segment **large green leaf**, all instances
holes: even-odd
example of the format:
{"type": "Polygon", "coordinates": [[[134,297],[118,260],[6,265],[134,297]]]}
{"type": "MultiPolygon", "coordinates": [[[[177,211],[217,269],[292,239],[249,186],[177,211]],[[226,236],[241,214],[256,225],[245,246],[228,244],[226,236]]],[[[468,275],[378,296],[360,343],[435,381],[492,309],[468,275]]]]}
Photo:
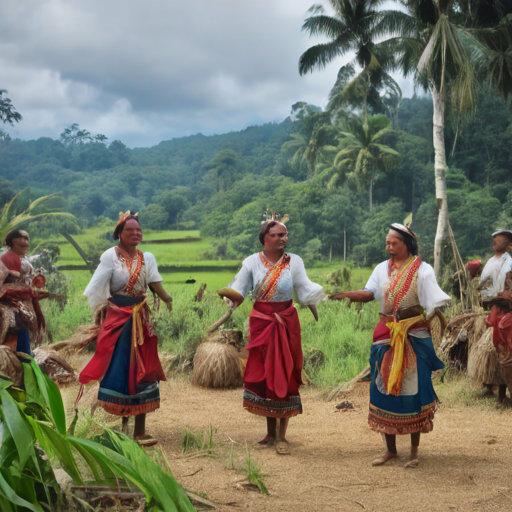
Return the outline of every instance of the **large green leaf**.
{"type": "Polygon", "coordinates": [[[27,417],[34,430],[37,439],[49,457],[57,457],[63,468],[66,471],[76,484],[83,484],[82,478],[71,449],[71,445],[66,437],[57,432],[52,426],[29,417],[27,417]]]}
{"type": "MultiPolygon", "coordinates": [[[[43,508],[37,502],[31,503],[20,497],[12,488],[4,477],[1,470],[0,473],[0,495],[7,499],[10,502],[21,507],[28,509],[34,512],[44,512],[43,508]]],[[[11,509],[7,508],[7,511],[16,509],[11,509]]],[[[1,512],[4,512],[3,508],[1,512]]]]}
{"type": "Polygon", "coordinates": [[[37,381],[38,386],[50,409],[52,417],[56,427],[60,434],[65,435],[66,433],[66,419],[64,407],[61,394],[59,389],[55,383],[45,375],[44,375],[33,359],[31,365],[37,381]]]}
{"type": "Polygon", "coordinates": [[[27,422],[20,412],[17,405],[9,393],[5,389],[1,389],[0,394],[4,419],[4,427],[8,428],[14,440],[16,446],[21,467],[23,467],[28,459],[33,453],[34,436],[27,422]]]}

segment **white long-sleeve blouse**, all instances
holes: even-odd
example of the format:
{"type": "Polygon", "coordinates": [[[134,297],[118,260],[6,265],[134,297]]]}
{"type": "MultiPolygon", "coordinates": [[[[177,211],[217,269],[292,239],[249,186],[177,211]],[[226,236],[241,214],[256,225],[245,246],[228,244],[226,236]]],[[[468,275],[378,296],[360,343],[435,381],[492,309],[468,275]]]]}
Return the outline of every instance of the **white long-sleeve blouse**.
{"type": "MultiPolygon", "coordinates": [[[[310,305],[315,304],[323,300],[325,296],[322,286],[311,281],[307,276],[303,261],[299,256],[289,253],[290,259],[289,266],[285,267],[282,271],[274,293],[268,300],[276,302],[283,302],[293,298],[293,291],[295,291],[298,302],[304,305],[310,305]]],[[[262,259],[261,253],[255,253],[244,260],[241,269],[235,277],[228,287],[240,294],[245,298],[251,290],[257,289],[264,279],[269,267],[265,265],[262,259]]]]}
{"type": "MultiPolygon", "coordinates": [[[[128,282],[130,275],[129,268],[119,259],[116,247],[112,247],[103,253],[100,259],[100,263],[84,292],[84,296],[88,297],[88,303],[91,309],[94,311],[114,294],[122,290],[128,282]]],[[[159,273],[157,264],[154,255],[148,252],[144,252],[145,274],[144,290],[148,284],[163,281],[162,277],[159,273]]]]}
{"type": "MultiPolygon", "coordinates": [[[[417,292],[419,303],[424,309],[429,317],[436,307],[440,307],[446,304],[452,298],[441,290],[437,282],[433,268],[428,263],[422,262],[418,270],[417,285],[417,292]]],[[[389,276],[388,272],[389,266],[389,260],[380,263],[376,266],[367,283],[364,290],[374,293],[374,299],[381,302],[381,312],[384,312],[385,289],[389,286],[389,276]]]]}

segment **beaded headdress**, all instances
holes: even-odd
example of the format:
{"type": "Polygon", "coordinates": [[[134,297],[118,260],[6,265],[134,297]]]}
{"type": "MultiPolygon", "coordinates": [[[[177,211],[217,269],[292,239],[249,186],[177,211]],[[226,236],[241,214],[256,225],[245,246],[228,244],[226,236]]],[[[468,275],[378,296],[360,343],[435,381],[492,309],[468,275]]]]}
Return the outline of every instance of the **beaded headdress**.
{"type": "Polygon", "coordinates": [[[138,220],[138,212],[133,214],[132,214],[130,210],[129,210],[124,213],[123,212],[119,212],[119,219],[116,225],[116,228],[127,221],[130,217],[138,220]]]}
{"type": "Polygon", "coordinates": [[[286,223],[289,219],[290,218],[288,214],[285,214],[285,215],[281,217],[277,212],[269,210],[267,210],[263,215],[263,219],[262,224],[264,224],[271,221],[276,221],[282,224],[286,224],[286,223]]]}

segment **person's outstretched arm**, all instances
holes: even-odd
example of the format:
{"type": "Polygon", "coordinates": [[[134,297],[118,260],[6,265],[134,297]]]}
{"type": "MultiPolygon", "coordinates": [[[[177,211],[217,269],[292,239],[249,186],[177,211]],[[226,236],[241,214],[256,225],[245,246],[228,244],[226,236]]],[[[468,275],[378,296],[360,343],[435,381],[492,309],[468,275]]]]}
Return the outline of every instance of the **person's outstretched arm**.
{"type": "Polygon", "coordinates": [[[329,300],[338,300],[349,299],[350,302],[369,302],[374,300],[374,293],[369,291],[361,290],[355,290],[357,291],[352,291],[337,293],[333,294],[329,296],[329,300]]]}

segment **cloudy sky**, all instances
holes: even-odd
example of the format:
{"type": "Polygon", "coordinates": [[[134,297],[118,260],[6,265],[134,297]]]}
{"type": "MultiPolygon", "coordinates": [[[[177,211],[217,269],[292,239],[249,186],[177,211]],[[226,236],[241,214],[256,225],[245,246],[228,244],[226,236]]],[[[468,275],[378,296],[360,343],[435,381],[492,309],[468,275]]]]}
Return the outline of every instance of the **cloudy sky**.
{"type": "MultiPolygon", "coordinates": [[[[293,102],[302,101],[324,106],[338,69],[347,59],[339,60],[325,69],[303,77],[298,74],[298,60],[302,52],[316,42],[300,31],[307,10],[316,0],[84,0],[24,0],[0,2],[0,89],[7,89],[10,98],[24,120],[14,127],[4,127],[12,136],[27,139],[45,136],[57,138],[66,126],[76,122],[94,134],[103,133],[111,140],[120,139],[131,147],[155,145],[162,140],[198,133],[208,135],[242,129],[250,125],[285,119],[293,102]]],[[[404,92],[408,96],[411,89],[405,85],[404,92]]]]}

